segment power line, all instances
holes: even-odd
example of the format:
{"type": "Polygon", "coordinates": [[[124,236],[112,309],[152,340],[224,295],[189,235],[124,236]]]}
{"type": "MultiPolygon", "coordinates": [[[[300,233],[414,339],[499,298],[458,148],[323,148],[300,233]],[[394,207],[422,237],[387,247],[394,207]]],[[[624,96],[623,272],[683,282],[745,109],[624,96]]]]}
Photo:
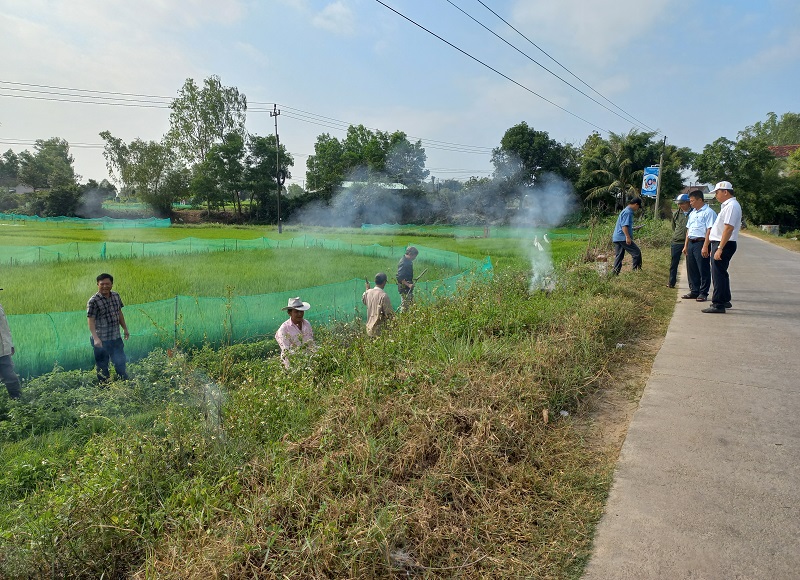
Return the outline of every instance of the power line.
{"type": "Polygon", "coordinates": [[[557,108],[605,133],[609,133],[610,131],[599,126],[548,99],[481,60],[438,35],[380,0],[374,0],[404,19],[428,33],[466,56],[499,75],[528,92],[536,96],[557,108]]]}
{"type": "MultiPolygon", "coordinates": [[[[6,92],[0,92],[0,97],[17,98],[55,102],[67,102],[84,104],[136,107],[141,108],[170,108],[170,104],[161,100],[172,98],[155,95],[106,91],[99,91],[66,87],[13,82],[0,80],[0,91],[13,91],[20,94],[10,94],[6,92]],[[88,93],[79,95],[71,94],[75,92],[88,93]],[[124,97],[142,97],[135,99],[129,99],[124,97]],[[21,86],[34,88],[16,88],[21,86]],[[10,87],[2,85],[16,85],[10,87]],[[57,91],[69,91],[65,93],[57,91]]],[[[280,104],[280,106],[296,113],[284,113],[286,117],[331,129],[345,131],[354,124],[280,104]]],[[[408,136],[409,140],[420,140],[426,148],[461,153],[490,154],[492,149],[487,147],[468,145],[408,136]]],[[[267,113],[271,110],[261,107],[250,107],[247,111],[257,113],[267,113]]],[[[252,104],[260,105],[269,103],[251,100],[252,104]]]]}
{"type": "MultiPolygon", "coordinates": [[[[623,120],[627,122],[633,122],[632,118],[623,116],[610,108],[560,76],[542,64],[501,36],[495,32],[450,0],[446,0],[447,2],[487,31],[518,52],[532,62],[544,70],[581,94],[623,120]]],[[[646,128],[640,124],[640,128],[646,128]]]]}
{"type": "Polygon", "coordinates": [[[635,117],[617,105],[591,86],[548,53],[511,24],[481,0],[476,0],[483,6],[509,27],[516,32],[537,49],[580,82],[603,99],[643,127],[651,131],[655,131],[646,124],[640,121],[635,117]]]}
{"type": "MultiPolygon", "coordinates": [[[[357,125],[356,123],[343,121],[294,108],[283,104],[277,104],[290,112],[283,112],[289,118],[302,121],[321,126],[338,130],[345,131],[351,126],[357,125]]],[[[412,141],[418,140],[422,142],[426,148],[467,153],[490,154],[493,149],[489,147],[468,145],[424,138],[407,135],[407,138],[412,141]]],[[[264,112],[268,109],[255,108],[251,110],[258,112],[264,112]]],[[[365,127],[373,131],[384,131],[375,128],[365,127]]],[[[255,104],[268,104],[254,101],[255,104]]]]}

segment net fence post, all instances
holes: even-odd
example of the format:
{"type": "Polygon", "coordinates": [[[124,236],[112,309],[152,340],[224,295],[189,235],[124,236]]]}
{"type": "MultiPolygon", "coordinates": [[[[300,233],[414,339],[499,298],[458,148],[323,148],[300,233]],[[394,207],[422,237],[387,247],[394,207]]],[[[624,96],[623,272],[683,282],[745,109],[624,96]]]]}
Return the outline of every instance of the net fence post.
{"type": "Polygon", "coordinates": [[[177,349],[178,345],[178,321],[179,311],[178,298],[177,294],[175,297],[174,312],[174,348],[177,349]]]}

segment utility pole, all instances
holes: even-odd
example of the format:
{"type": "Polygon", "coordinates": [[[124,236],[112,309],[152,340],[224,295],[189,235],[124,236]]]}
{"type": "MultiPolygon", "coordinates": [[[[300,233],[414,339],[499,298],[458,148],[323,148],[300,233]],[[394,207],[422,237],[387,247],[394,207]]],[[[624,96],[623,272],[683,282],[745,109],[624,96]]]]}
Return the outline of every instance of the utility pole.
{"type": "Polygon", "coordinates": [[[667,137],[665,135],[662,144],[662,149],[659,162],[659,173],[657,182],[656,195],[655,205],[654,212],[654,219],[657,219],[658,215],[660,199],[660,194],[661,184],[663,176],[663,168],[664,154],[667,137]]]}
{"type": "Polygon", "coordinates": [[[277,196],[277,208],[278,234],[282,233],[281,215],[280,206],[281,183],[280,174],[280,156],[279,145],[278,124],[277,117],[281,114],[275,103],[273,106],[273,111],[270,112],[270,116],[275,118],[276,153],[276,174],[277,196]]]}

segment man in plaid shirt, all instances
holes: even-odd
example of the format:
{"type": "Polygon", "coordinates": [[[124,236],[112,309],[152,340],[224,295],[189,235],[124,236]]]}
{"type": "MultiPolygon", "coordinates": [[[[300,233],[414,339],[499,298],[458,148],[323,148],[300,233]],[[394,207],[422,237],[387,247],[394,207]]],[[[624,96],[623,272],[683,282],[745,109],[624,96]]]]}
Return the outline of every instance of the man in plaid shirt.
{"type": "Polygon", "coordinates": [[[98,380],[101,385],[106,384],[110,377],[109,366],[109,361],[113,362],[117,376],[124,380],[128,379],[123,341],[120,334],[120,325],[124,331],[124,337],[127,341],[130,336],[122,310],[124,305],[118,293],[112,292],[113,278],[110,274],[102,273],[97,278],[98,292],[90,298],[87,304],[87,310],[88,324],[91,335],[90,341],[93,346],[98,380]]]}

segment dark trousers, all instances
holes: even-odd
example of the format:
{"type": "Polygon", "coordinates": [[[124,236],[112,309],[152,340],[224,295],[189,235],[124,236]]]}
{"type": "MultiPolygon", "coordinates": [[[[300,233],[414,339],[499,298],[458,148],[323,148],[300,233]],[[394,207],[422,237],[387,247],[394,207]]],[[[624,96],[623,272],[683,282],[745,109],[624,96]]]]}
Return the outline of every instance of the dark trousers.
{"type": "Polygon", "coordinates": [[[635,270],[641,269],[642,265],[642,256],[641,251],[637,245],[632,240],[630,244],[615,241],[613,243],[615,251],[615,258],[613,266],[613,273],[618,274],[620,273],[625,252],[628,252],[632,258],[632,269],[635,270]]]}
{"type": "Polygon", "coordinates": [[[737,248],[737,243],[729,240],[723,248],[722,253],[721,260],[714,260],[713,256],[719,246],[719,242],[711,242],[712,252],[711,268],[714,287],[713,289],[712,302],[715,307],[723,307],[726,303],[731,301],[730,279],[728,272],[728,268],[732,257],[735,253],[737,248]]]}
{"type": "Polygon", "coordinates": [[[11,355],[8,355],[0,357],[0,378],[6,387],[10,398],[16,399],[20,397],[20,383],[18,375],[15,373],[14,366],[11,355]]]}
{"type": "Polygon", "coordinates": [[[711,284],[711,257],[703,258],[702,253],[703,241],[699,241],[695,242],[689,241],[687,251],[687,275],[691,294],[699,296],[708,297],[711,284]]]}
{"type": "Polygon", "coordinates": [[[673,243],[671,245],[671,260],[669,276],[669,286],[674,287],[677,281],[677,275],[680,259],[684,244],[682,243],[673,243]]]}
{"type": "Polygon", "coordinates": [[[113,363],[117,376],[126,381],[128,377],[126,370],[126,357],[124,351],[124,344],[122,338],[110,340],[102,341],[103,346],[99,348],[95,346],[93,338],[90,338],[94,351],[98,382],[104,385],[110,378],[109,361],[113,363]]]}

